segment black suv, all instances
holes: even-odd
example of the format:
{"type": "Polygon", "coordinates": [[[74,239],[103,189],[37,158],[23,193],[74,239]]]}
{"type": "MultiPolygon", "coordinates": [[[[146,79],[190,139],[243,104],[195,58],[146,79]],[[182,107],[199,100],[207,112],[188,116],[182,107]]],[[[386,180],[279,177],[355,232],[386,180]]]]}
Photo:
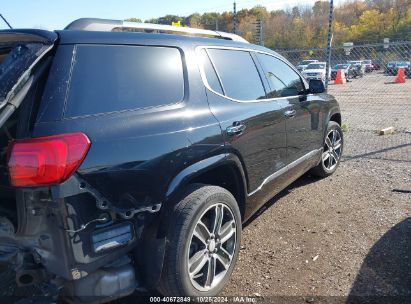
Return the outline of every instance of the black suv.
{"type": "Polygon", "coordinates": [[[210,31],[123,23],[109,20],[79,19],[62,31],[22,30],[0,31],[0,261],[15,272],[17,286],[47,286],[49,295],[61,295],[74,302],[107,301],[125,296],[137,289],[157,290],[164,295],[216,295],[229,280],[239,252],[242,224],[278,192],[309,170],[322,178],[330,175],[338,168],[343,148],[340,109],[334,97],[325,94],[322,82],[313,80],[309,84],[288,61],[269,49],[243,42],[235,35],[210,31]]]}

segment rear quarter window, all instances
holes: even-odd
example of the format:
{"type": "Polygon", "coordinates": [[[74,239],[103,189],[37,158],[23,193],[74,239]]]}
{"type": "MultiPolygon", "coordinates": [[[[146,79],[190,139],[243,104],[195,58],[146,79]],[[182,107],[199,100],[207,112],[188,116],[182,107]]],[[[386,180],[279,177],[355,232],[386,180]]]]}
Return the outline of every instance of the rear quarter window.
{"type": "Polygon", "coordinates": [[[69,117],[74,117],[159,106],[180,102],[184,96],[184,88],[183,65],[180,51],[176,48],[166,47],[134,46],[78,45],[75,50],[74,61],[64,116],[69,117]]]}

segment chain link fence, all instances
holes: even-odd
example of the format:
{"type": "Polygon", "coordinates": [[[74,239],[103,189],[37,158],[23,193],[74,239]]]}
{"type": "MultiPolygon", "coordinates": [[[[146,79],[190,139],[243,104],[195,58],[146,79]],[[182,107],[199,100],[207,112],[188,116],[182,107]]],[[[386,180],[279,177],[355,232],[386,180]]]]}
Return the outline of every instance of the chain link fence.
{"type": "MultiPolygon", "coordinates": [[[[336,47],[332,48],[331,69],[338,64],[352,63],[357,66],[357,72],[346,70],[347,83],[340,85],[335,84],[335,70],[333,70],[328,92],[336,97],[339,102],[342,111],[344,128],[346,132],[346,142],[345,159],[380,159],[403,162],[411,164],[411,67],[409,61],[411,61],[411,41],[386,44],[371,44],[354,46],[350,49],[342,47],[336,47]],[[406,83],[396,83],[398,66],[406,66],[405,73],[406,83]],[[379,135],[379,130],[393,126],[395,130],[393,134],[387,135],[379,135]]],[[[283,50],[277,51],[292,63],[297,66],[302,60],[313,59],[326,62],[326,49],[310,49],[308,50],[283,50]]]]}

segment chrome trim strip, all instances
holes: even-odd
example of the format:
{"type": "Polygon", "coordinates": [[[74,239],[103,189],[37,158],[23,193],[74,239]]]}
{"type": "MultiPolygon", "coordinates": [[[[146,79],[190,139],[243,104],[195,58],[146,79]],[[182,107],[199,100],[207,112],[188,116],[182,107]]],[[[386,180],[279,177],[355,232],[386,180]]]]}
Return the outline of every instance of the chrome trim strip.
{"type": "MultiPolygon", "coordinates": [[[[195,50],[197,57],[200,58],[200,54],[199,53],[202,49],[206,49],[208,55],[207,49],[221,49],[242,51],[259,53],[264,54],[271,56],[280,60],[286,64],[299,75],[306,89],[308,89],[308,85],[304,78],[298,70],[294,67],[285,61],[283,57],[271,53],[253,49],[249,48],[232,47],[224,46],[196,46],[195,50]]],[[[199,64],[200,73],[203,83],[207,89],[216,94],[224,98],[237,102],[242,103],[269,102],[273,101],[287,99],[298,98],[303,95],[290,96],[265,99],[251,100],[240,100],[224,95],[213,90],[210,86],[205,75],[203,64],[199,64]]],[[[219,78],[218,72],[211,56],[209,56],[211,62],[219,78]]],[[[202,62],[199,59],[198,62],[202,62]]],[[[307,95],[312,95],[311,93],[307,95]]]]}
{"type": "Polygon", "coordinates": [[[308,159],[313,158],[317,155],[315,154],[320,154],[320,156],[323,149],[324,148],[319,148],[321,149],[314,150],[306,154],[300,158],[285,166],[269,176],[265,179],[259,187],[247,195],[249,197],[253,195],[259,191],[267,184],[273,180],[274,180],[285,173],[308,159]]]}

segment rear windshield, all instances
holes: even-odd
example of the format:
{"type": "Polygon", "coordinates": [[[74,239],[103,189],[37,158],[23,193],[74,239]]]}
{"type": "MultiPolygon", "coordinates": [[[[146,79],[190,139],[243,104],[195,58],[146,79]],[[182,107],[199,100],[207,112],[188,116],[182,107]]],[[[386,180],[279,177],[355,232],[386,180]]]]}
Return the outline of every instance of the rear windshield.
{"type": "Polygon", "coordinates": [[[0,47],[0,104],[5,100],[8,94],[23,74],[29,68],[42,52],[46,48],[43,44],[30,43],[28,44],[24,44],[6,47],[0,47]]]}
{"type": "Polygon", "coordinates": [[[180,52],[177,48],[165,47],[129,46],[82,45],[76,47],[75,58],[70,85],[70,89],[65,110],[65,117],[74,117],[136,109],[165,105],[181,101],[184,96],[184,82],[182,61],[180,52]]]}

